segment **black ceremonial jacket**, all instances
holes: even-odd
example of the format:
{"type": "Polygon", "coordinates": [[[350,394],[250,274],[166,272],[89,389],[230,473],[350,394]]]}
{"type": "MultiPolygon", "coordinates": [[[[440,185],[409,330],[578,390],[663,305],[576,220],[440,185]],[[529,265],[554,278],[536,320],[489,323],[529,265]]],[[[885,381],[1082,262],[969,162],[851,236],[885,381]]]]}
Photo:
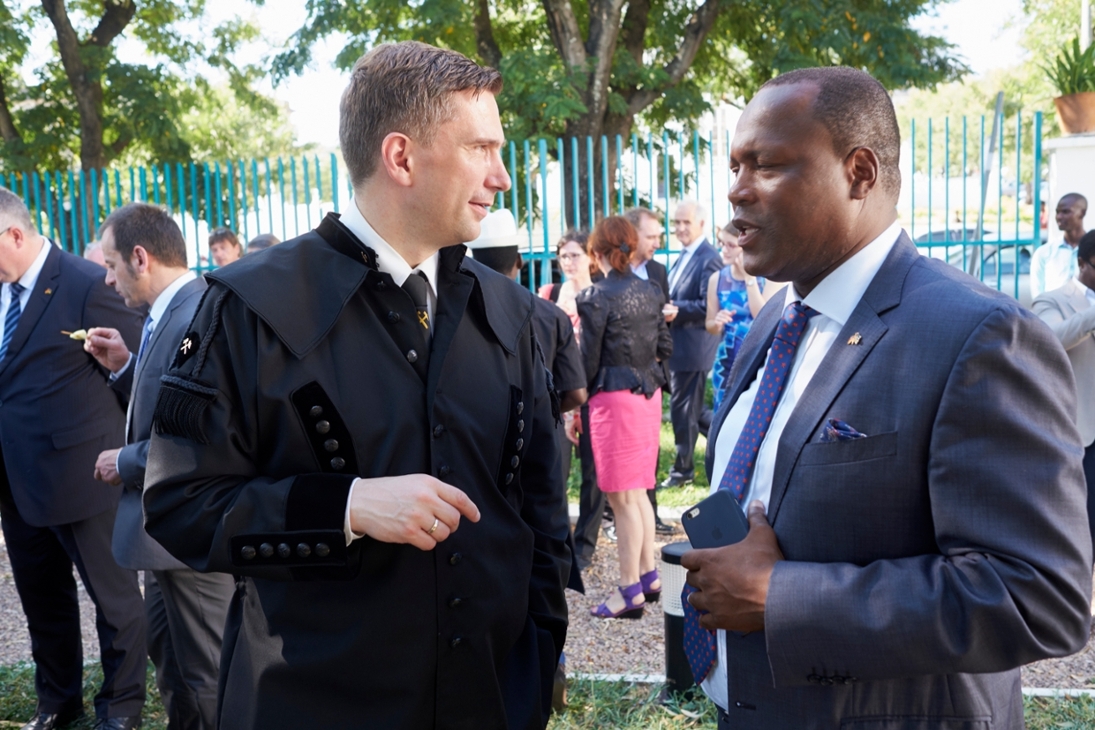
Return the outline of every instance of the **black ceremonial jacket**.
{"type": "Polygon", "coordinates": [[[462,245],[440,251],[431,356],[412,355],[416,312],[409,296],[375,265],[375,256],[330,214],[317,230],[210,274],[210,288],[160,393],[146,479],[147,531],[176,556],[197,570],[230,572],[242,577],[230,613],[222,658],[221,730],[297,728],[540,728],[546,724],[552,677],[568,624],[564,588],[572,557],[565,543],[569,527],[546,373],[531,332],[532,294],[465,256],[462,245]],[[375,477],[428,472],[464,490],[482,512],[479,524],[463,520],[457,532],[431,552],[363,538],[346,547],[343,529],[347,495],[354,476],[375,477]]]}

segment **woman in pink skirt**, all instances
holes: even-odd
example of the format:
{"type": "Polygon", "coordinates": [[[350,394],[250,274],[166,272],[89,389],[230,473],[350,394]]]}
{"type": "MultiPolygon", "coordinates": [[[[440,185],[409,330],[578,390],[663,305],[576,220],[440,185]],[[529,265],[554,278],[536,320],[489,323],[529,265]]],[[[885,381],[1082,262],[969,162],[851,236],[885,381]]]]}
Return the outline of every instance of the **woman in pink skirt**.
{"type": "Polygon", "coordinates": [[[661,311],[663,294],[658,286],[633,274],[628,261],[637,244],[637,232],[623,217],[608,217],[596,226],[588,242],[590,257],[604,274],[604,278],[578,294],[577,307],[581,322],[581,348],[588,378],[590,437],[600,489],[605,492],[615,514],[620,572],[620,588],[591,612],[604,618],[641,618],[646,599],[658,596],[661,586],[655,564],[654,540],[655,530],[654,513],[646,493],[657,462],[662,408],[661,387],[665,385],[664,373],[658,363],[672,355],[672,341],[661,311]]]}

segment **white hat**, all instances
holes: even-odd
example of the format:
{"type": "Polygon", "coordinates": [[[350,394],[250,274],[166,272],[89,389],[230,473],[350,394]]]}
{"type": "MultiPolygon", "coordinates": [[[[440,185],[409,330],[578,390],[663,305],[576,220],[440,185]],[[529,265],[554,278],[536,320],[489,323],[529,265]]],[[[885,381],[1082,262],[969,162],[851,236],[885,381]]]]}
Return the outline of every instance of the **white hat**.
{"type": "Polygon", "coordinates": [[[478,238],[466,244],[468,248],[473,250],[506,247],[518,247],[524,242],[522,237],[518,232],[516,221],[511,211],[503,208],[488,213],[481,223],[481,231],[478,238]]]}

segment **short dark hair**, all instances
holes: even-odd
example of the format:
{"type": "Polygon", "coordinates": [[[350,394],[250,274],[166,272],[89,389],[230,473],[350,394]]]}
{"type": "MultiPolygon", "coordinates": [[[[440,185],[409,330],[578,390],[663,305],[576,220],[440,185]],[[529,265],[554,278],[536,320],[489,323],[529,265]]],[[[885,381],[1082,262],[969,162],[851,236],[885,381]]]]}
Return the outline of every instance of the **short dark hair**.
{"type": "Polygon", "coordinates": [[[579,244],[583,250],[587,249],[589,234],[589,230],[582,228],[570,228],[565,232],[557,243],[556,248],[556,254],[567,244],[573,242],[579,244]]]}
{"type": "Polygon", "coordinates": [[[1072,192],[1074,193],[1068,193],[1062,196],[1058,202],[1059,204],[1067,199],[1071,199],[1081,204],[1084,211],[1086,213],[1088,206],[1088,202],[1085,196],[1079,193],[1072,192]]]}
{"type": "Polygon", "coordinates": [[[476,249],[472,251],[473,259],[504,275],[508,276],[521,259],[519,251],[517,246],[503,246],[499,247],[476,249]]]}
{"type": "Polygon", "coordinates": [[[867,73],[854,68],[834,66],[797,69],[780,75],[766,82],[761,89],[798,84],[814,84],[819,90],[813,105],[813,112],[816,119],[824,125],[830,134],[835,152],[843,158],[857,148],[866,147],[874,151],[880,162],[879,182],[883,190],[896,201],[900,194],[901,180],[899,165],[900,155],[900,132],[892,100],[883,85],[867,73]]]}
{"type": "Polygon", "coordinates": [[[657,212],[645,207],[639,206],[628,209],[622,215],[637,229],[644,218],[649,218],[659,223],[662,221],[657,212]]]}
{"type": "Polygon", "coordinates": [[[454,93],[466,91],[500,93],[502,89],[502,76],[495,69],[481,66],[458,52],[439,48],[415,40],[377,46],[357,60],[353,68],[350,81],[341,98],[339,135],[342,154],[352,183],[358,185],[370,177],[377,167],[383,140],[390,133],[399,132],[415,138],[426,147],[430,145],[437,127],[452,117],[451,98],[454,93]]]}
{"type": "Polygon", "coordinates": [[[1078,245],[1077,253],[1079,258],[1090,263],[1095,253],[1095,230],[1086,232],[1081,238],[1078,245]]]}
{"type": "Polygon", "coordinates": [[[241,244],[235,232],[225,226],[214,230],[209,234],[208,241],[210,247],[216,242],[225,241],[229,242],[234,248],[240,248],[241,244]]]}
{"type": "Polygon", "coordinates": [[[258,235],[248,242],[247,247],[247,252],[250,253],[266,249],[281,242],[272,232],[258,235]]]}
{"type": "Polygon", "coordinates": [[[185,240],[178,225],[163,208],[145,203],[132,202],[117,209],[110,214],[99,228],[99,239],[108,228],[112,233],[115,248],[128,267],[136,246],[140,245],[161,264],[171,267],[187,267],[185,240]]]}

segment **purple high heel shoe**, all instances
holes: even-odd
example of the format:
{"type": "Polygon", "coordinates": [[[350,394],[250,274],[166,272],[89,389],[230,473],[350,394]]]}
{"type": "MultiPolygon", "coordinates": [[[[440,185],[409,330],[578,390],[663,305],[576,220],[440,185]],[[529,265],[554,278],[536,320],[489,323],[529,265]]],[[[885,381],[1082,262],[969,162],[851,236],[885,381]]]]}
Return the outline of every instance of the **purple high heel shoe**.
{"type": "Polygon", "coordinates": [[[660,580],[658,570],[656,569],[640,576],[640,582],[646,603],[650,603],[659,602],[661,593],[661,585],[656,589],[652,588],[653,583],[660,580]]]}
{"type": "Polygon", "coordinates": [[[607,606],[607,601],[590,610],[592,616],[602,618],[613,618],[640,619],[644,611],[645,603],[636,603],[635,599],[642,595],[642,583],[638,583],[625,587],[619,587],[620,593],[624,599],[624,608],[617,612],[612,612],[607,606]]]}

